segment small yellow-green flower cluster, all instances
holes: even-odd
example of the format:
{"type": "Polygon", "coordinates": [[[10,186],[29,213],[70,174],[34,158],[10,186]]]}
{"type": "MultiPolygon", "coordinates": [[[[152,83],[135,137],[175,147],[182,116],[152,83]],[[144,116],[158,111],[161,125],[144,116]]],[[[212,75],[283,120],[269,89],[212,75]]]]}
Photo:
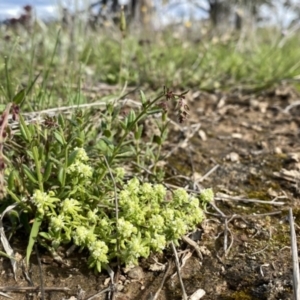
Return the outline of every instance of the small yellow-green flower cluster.
{"type": "Polygon", "coordinates": [[[136,234],[137,232],[137,228],[131,223],[123,219],[125,218],[121,217],[118,221],[118,231],[119,231],[123,238],[127,238],[131,236],[132,234],[136,234]]]}
{"type": "Polygon", "coordinates": [[[78,200],[71,198],[72,199],[66,198],[68,199],[63,200],[61,204],[61,211],[63,214],[73,216],[73,219],[82,209],[81,204],[78,200]]]}
{"type": "Polygon", "coordinates": [[[60,201],[59,199],[54,197],[55,195],[56,194],[52,191],[51,191],[48,193],[42,192],[39,190],[35,190],[34,194],[32,195],[31,200],[36,206],[39,213],[43,215],[45,214],[49,214],[55,210],[56,205],[55,203],[60,201]]]}
{"type": "Polygon", "coordinates": [[[133,178],[125,185],[119,194],[120,217],[118,223],[118,232],[122,238],[121,247],[123,258],[126,263],[135,263],[138,257],[146,255],[151,251],[160,251],[164,249],[168,241],[176,241],[189,230],[202,221],[203,217],[203,213],[199,205],[199,200],[194,197],[190,197],[184,189],[179,189],[174,192],[172,201],[165,201],[166,193],[164,186],[159,184],[155,185],[148,183],[141,184],[137,178],[133,178]]]}
{"type": "MultiPolygon", "coordinates": [[[[173,192],[171,199],[166,199],[167,190],[162,184],[141,183],[136,177],[125,183],[120,179],[124,177],[124,170],[120,168],[114,171],[115,175],[119,177],[120,190],[117,196],[119,204],[119,216],[116,220],[114,209],[100,209],[97,202],[88,201],[89,195],[85,201],[79,192],[73,193],[58,203],[53,192],[43,193],[38,190],[33,194],[32,199],[40,211],[47,214],[50,220],[49,231],[53,247],[58,247],[63,241],[67,242],[71,240],[80,247],[89,249],[90,255],[88,262],[89,266],[98,270],[112,258],[119,257],[124,264],[137,264],[139,257],[148,257],[151,251],[162,251],[170,241],[176,242],[191,229],[201,222],[204,214],[199,206],[199,199],[191,196],[183,189],[178,189],[173,192]],[[119,242],[119,249],[116,248],[119,242]]],[[[70,174],[79,170],[74,166],[79,162],[84,164],[89,160],[84,150],[80,148],[77,153],[74,162],[69,169],[70,174]]],[[[207,189],[200,196],[201,201],[209,201],[213,196],[212,190],[207,189]]],[[[89,188],[85,185],[84,189],[89,188]]]]}
{"type": "Polygon", "coordinates": [[[102,264],[104,264],[108,263],[108,258],[107,256],[109,249],[106,244],[105,242],[97,240],[98,241],[94,241],[89,247],[90,255],[89,261],[88,263],[90,268],[96,268],[99,273],[100,273],[102,264]]]}
{"type": "Polygon", "coordinates": [[[125,173],[125,169],[120,167],[116,167],[118,168],[115,168],[114,172],[115,176],[115,179],[121,181],[124,179],[125,173]]]}
{"type": "Polygon", "coordinates": [[[65,219],[64,215],[60,214],[62,215],[54,216],[52,216],[50,222],[50,228],[55,232],[57,232],[63,229],[65,225],[65,219]]]}
{"type": "MultiPolygon", "coordinates": [[[[87,163],[89,159],[84,149],[82,148],[77,148],[76,146],[75,151],[77,151],[76,157],[74,162],[68,167],[67,172],[69,174],[74,178],[79,179],[84,179],[86,180],[92,177],[93,173],[93,171],[92,167],[87,164],[87,163]]],[[[79,182],[78,181],[77,179],[75,183],[79,182]]]]}
{"type": "Polygon", "coordinates": [[[204,208],[205,206],[206,208],[206,205],[214,200],[214,194],[212,189],[210,188],[206,189],[203,189],[200,194],[200,198],[199,196],[201,202],[204,208]]]}

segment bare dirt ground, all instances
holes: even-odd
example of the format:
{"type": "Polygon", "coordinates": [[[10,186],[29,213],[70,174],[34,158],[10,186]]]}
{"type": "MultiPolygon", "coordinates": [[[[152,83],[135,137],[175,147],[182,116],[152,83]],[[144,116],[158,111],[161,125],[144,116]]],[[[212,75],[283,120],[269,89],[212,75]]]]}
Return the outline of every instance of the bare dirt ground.
{"type": "MultiPolygon", "coordinates": [[[[201,287],[207,294],[201,299],[292,299],[292,263],[290,243],[290,229],[288,221],[288,208],[293,208],[297,236],[300,232],[300,212],[299,208],[300,196],[300,141],[299,137],[300,111],[299,95],[290,87],[282,86],[275,89],[257,94],[242,94],[237,92],[213,94],[197,91],[187,93],[190,116],[186,123],[181,125],[183,131],[176,128],[171,132],[172,142],[167,148],[171,151],[166,168],[173,179],[169,181],[175,185],[187,185],[189,189],[194,189],[193,181],[204,187],[212,187],[216,195],[214,205],[207,208],[206,219],[195,234],[189,237],[196,241],[202,254],[201,259],[193,247],[183,241],[178,256],[184,264],[181,270],[181,274],[188,296],[201,287]]],[[[10,266],[9,260],[4,258],[0,259],[0,291],[6,292],[15,299],[34,299],[41,296],[33,291],[20,290],[19,287],[40,286],[42,281],[45,288],[45,299],[76,299],[86,299],[106,288],[108,275],[105,271],[99,276],[94,275],[86,266],[86,255],[75,253],[58,263],[40,249],[41,265],[40,271],[35,254],[32,259],[31,284],[25,277],[20,267],[15,282],[10,266]],[[18,293],[8,291],[13,287],[18,287],[18,293]]],[[[116,300],[151,299],[160,286],[166,270],[159,263],[164,264],[169,261],[171,266],[158,300],[175,300],[183,299],[171,250],[167,250],[164,254],[141,261],[140,267],[120,274],[116,300]]],[[[24,256],[26,242],[20,237],[12,241],[12,247],[24,256]]],[[[107,293],[99,295],[93,299],[108,299],[107,293]]]]}

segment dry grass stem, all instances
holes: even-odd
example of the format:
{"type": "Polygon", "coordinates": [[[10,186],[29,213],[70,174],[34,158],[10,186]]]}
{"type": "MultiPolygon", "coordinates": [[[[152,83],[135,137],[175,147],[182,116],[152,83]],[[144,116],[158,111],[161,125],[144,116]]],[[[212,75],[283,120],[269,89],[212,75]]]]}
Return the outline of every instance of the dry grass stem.
{"type": "Polygon", "coordinates": [[[182,292],[183,300],[187,300],[187,296],[183,282],[182,278],[180,274],[180,265],[177,253],[175,246],[173,242],[171,242],[172,249],[175,257],[175,261],[177,273],[181,288],[182,292]]]}
{"type": "Polygon", "coordinates": [[[162,289],[169,273],[171,269],[172,264],[171,263],[169,260],[168,265],[168,266],[165,272],[159,287],[154,296],[150,298],[152,299],[150,300],[157,300],[162,289]]]}
{"type": "Polygon", "coordinates": [[[300,283],[299,266],[299,262],[297,246],[297,242],[294,224],[294,221],[292,208],[290,208],[289,211],[289,215],[290,233],[292,252],[293,272],[293,282],[294,298],[295,300],[299,300],[300,298],[300,283]]]}
{"type": "Polygon", "coordinates": [[[216,197],[214,199],[217,201],[237,201],[253,203],[268,204],[278,206],[284,205],[286,203],[284,202],[277,202],[275,201],[279,198],[277,197],[270,201],[263,200],[257,199],[251,199],[239,197],[233,196],[229,196],[224,194],[218,193],[216,197]]]}

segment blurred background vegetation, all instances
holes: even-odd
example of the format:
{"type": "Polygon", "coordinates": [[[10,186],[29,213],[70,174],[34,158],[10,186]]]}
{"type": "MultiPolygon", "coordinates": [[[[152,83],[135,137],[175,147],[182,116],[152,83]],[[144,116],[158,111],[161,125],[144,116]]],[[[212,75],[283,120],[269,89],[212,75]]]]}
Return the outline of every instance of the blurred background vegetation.
{"type": "Polygon", "coordinates": [[[174,1],[132,0],[121,6],[117,0],[101,0],[82,5],[75,2],[68,6],[60,5],[58,17],[51,21],[38,18],[34,7],[27,5],[18,17],[5,19],[1,27],[0,64],[0,77],[2,83],[6,82],[5,75],[5,59],[9,70],[12,88],[17,90],[28,85],[38,73],[43,72],[35,87],[37,98],[32,94],[32,109],[61,104],[67,101],[71,104],[86,102],[87,98],[93,100],[101,88],[100,84],[139,86],[148,87],[153,91],[164,86],[202,89],[210,91],[237,89],[247,91],[256,91],[287,82],[298,86],[300,71],[299,24],[300,4],[291,1],[197,0],[174,1]],[[120,7],[124,7],[127,26],[125,35],[120,30],[120,7]],[[177,12],[171,17],[166,13],[173,8],[177,12]],[[189,7],[190,14],[183,14],[184,7],[189,7]],[[277,18],[279,14],[285,16],[281,20],[277,18]]]}

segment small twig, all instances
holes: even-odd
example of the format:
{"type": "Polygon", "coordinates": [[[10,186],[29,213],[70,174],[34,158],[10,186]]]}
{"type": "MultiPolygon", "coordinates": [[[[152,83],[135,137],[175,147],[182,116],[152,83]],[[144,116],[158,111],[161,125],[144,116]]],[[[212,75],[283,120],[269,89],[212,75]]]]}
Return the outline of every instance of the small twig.
{"type": "Polygon", "coordinates": [[[218,164],[216,165],[211,169],[204,175],[199,179],[196,181],[198,183],[203,181],[208,177],[219,168],[220,165],[218,164]]]}
{"type": "Polygon", "coordinates": [[[170,261],[168,261],[168,266],[163,277],[160,285],[154,296],[150,299],[153,300],[157,300],[160,293],[163,287],[167,277],[171,269],[171,265],[172,265],[170,261]]]}
{"type": "Polygon", "coordinates": [[[217,201],[238,201],[254,203],[268,204],[275,205],[283,205],[286,203],[282,202],[274,202],[279,198],[276,198],[270,201],[256,199],[252,199],[237,197],[230,196],[222,194],[220,197],[216,196],[214,199],[217,201]]]}
{"type": "Polygon", "coordinates": [[[70,257],[71,254],[75,251],[78,246],[74,244],[70,246],[66,252],[66,257],[70,257]]]}
{"type": "Polygon", "coordinates": [[[114,299],[116,294],[114,293],[115,291],[115,282],[118,282],[119,280],[119,276],[120,272],[118,268],[116,275],[115,274],[111,268],[110,269],[109,265],[106,265],[105,267],[109,275],[110,279],[110,289],[108,295],[108,299],[114,299]],[[115,279],[116,277],[116,281],[115,279]]]}
{"type": "Polygon", "coordinates": [[[37,259],[40,278],[40,283],[41,299],[44,300],[45,300],[45,294],[44,283],[43,274],[42,270],[40,257],[39,255],[38,248],[35,242],[35,248],[37,259]]]}
{"type": "MultiPolygon", "coordinates": [[[[225,252],[225,257],[227,256],[229,252],[233,245],[234,239],[233,240],[233,235],[230,229],[227,227],[227,232],[229,232],[231,239],[230,238],[230,243],[228,247],[225,252]]],[[[225,236],[224,239],[225,241],[225,236]]]]}
{"type": "MultiPolygon", "coordinates": [[[[171,189],[175,189],[182,188],[182,186],[178,186],[173,184],[165,183],[165,187],[166,186],[171,189]]],[[[190,189],[186,188],[185,190],[188,192],[196,194],[200,194],[201,192],[202,191],[193,190],[195,189],[190,189]]]]}
{"type": "Polygon", "coordinates": [[[0,296],[2,296],[7,298],[14,299],[12,297],[4,293],[0,292],[0,296]]]}
{"type": "Polygon", "coordinates": [[[262,276],[263,277],[264,277],[263,268],[264,267],[269,267],[269,264],[264,264],[260,266],[260,272],[262,276]]]}
{"type": "Polygon", "coordinates": [[[225,218],[224,223],[224,228],[225,226],[224,233],[224,246],[223,244],[224,249],[225,257],[226,255],[227,249],[227,245],[228,237],[227,232],[229,231],[228,226],[228,220],[229,219],[225,218]]]}
{"type": "Polygon", "coordinates": [[[202,261],[203,259],[203,257],[199,247],[198,244],[187,236],[183,236],[182,239],[184,241],[188,244],[194,248],[198,256],[202,261]]]}
{"type": "Polygon", "coordinates": [[[86,300],[91,300],[95,298],[98,298],[98,296],[107,292],[111,291],[111,287],[108,287],[95,294],[85,299],[86,300]]]}
{"type": "Polygon", "coordinates": [[[15,255],[13,250],[10,245],[8,240],[6,237],[3,225],[2,220],[5,214],[11,210],[13,210],[18,204],[18,202],[7,207],[0,215],[0,240],[3,247],[6,253],[10,258],[10,263],[11,261],[12,269],[14,274],[14,278],[16,281],[17,263],[14,256],[15,255]]]}
{"type": "Polygon", "coordinates": [[[255,255],[260,253],[266,250],[269,246],[268,243],[263,249],[256,251],[250,254],[251,255],[255,255]]]}
{"type": "Polygon", "coordinates": [[[290,227],[291,243],[292,251],[293,271],[293,284],[294,298],[295,300],[299,300],[300,298],[300,286],[299,267],[299,263],[297,246],[297,242],[294,224],[294,221],[292,209],[290,207],[289,212],[289,219],[290,227]]]}
{"type": "Polygon", "coordinates": [[[212,201],[210,204],[223,218],[227,218],[227,216],[215,205],[212,201]]]}
{"type": "Polygon", "coordinates": [[[296,101],[292,103],[286,107],[283,111],[285,113],[289,113],[289,112],[291,109],[300,105],[300,101],[296,101]]]}
{"type": "MultiPolygon", "coordinates": [[[[261,217],[275,215],[280,214],[283,212],[281,211],[277,211],[273,212],[260,214],[254,214],[249,217],[256,217],[254,218],[261,217]]],[[[243,217],[247,217],[249,216],[245,216],[243,217]]]]}
{"type": "Polygon", "coordinates": [[[30,286],[34,286],[34,285],[31,278],[30,277],[28,269],[30,267],[25,263],[25,259],[22,259],[21,264],[23,274],[25,278],[30,286]]]}
{"type": "MultiPolygon", "coordinates": [[[[38,292],[40,291],[40,287],[39,286],[35,287],[28,287],[20,286],[13,287],[5,286],[1,287],[0,285],[0,291],[7,292],[38,292]]],[[[70,291],[70,289],[66,287],[44,287],[44,291],[46,292],[59,291],[66,292],[70,291]]]]}
{"type": "Polygon", "coordinates": [[[182,278],[180,274],[180,266],[178,257],[175,246],[173,242],[171,242],[172,249],[175,257],[175,261],[177,273],[179,280],[181,288],[183,295],[183,300],[187,300],[187,296],[183,282],[182,278]]]}

